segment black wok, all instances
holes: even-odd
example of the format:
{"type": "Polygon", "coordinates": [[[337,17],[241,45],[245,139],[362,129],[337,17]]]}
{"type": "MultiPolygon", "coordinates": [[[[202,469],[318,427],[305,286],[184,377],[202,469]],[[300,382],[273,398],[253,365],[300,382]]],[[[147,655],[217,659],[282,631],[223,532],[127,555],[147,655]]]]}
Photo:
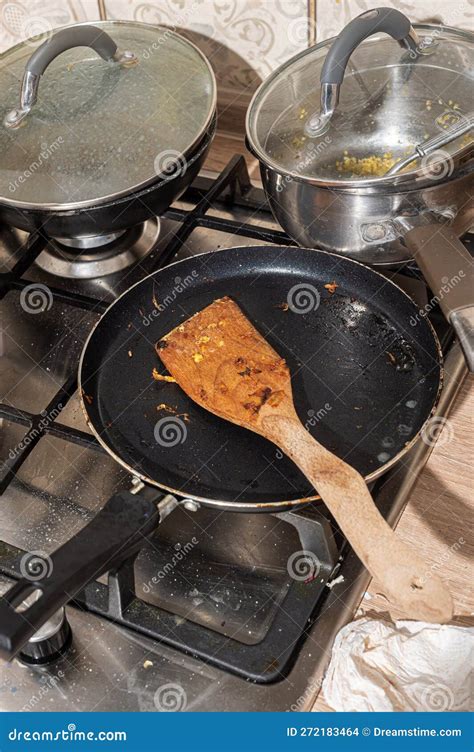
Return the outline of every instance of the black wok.
{"type": "MultiPolygon", "coordinates": [[[[328,252],[288,247],[262,246],[231,249],[197,256],[164,268],[134,286],[112,304],[89,336],[78,369],[83,408],[91,429],[105,449],[136,477],[142,479],[149,494],[152,487],[226,511],[279,511],[300,506],[319,497],[294,465],[263,438],[220,419],[191,402],[176,384],[154,380],[153,368],[163,371],[154,347],[159,338],[215,299],[227,295],[233,298],[272,345],[287,361],[292,375],[296,409],[307,428],[321,443],[358,469],[369,481],[382,473],[411,447],[436,407],[442,380],[440,346],[429,322],[419,316],[412,300],[390,280],[354,261],[328,252]]],[[[173,505],[168,494],[156,507],[143,490],[135,494],[123,492],[114,496],[88,526],[52,555],[52,572],[40,581],[20,580],[0,602],[0,653],[12,657],[46,620],[89,582],[133,555],[173,505]],[[41,589],[42,597],[21,614],[14,611],[31,589],[41,589]]]]}

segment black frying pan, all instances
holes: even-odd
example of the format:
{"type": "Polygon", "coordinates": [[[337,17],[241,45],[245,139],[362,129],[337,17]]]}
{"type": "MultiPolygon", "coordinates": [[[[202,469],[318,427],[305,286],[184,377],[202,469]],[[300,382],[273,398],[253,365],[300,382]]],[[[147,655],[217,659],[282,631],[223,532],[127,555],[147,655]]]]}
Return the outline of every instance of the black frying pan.
{"type": "MultiPolygon", "coordinates": [[[[368,480],[380,475],[412,445],[436,406],[442,379],[440,347],[435,333],[408,296],[384,276],[352,260],[330,253],[291,247],[260,246],[232,249],[201,255],[166,267],[135,285],[111,305],[88,338],[78,370],[84,410],[93,433],[112,456],[145,483],[204,504],[234,511],[280,511],[318,498],[300,471],[263,438],[213,415],[191,402],[176,384],[154,380],[153,368],[165,373],[153,346],[162,336],[215,299],[227,295],[233,298],[276,350],[286,359],[292,374],[296,409],[307,428],[322,444],[354,466],[368,480]],[[163,404],[172,410],[156,409],[163,404]]],[[[46,618],[89,582],[135,552],[156,527],[163,512],[143,496],[124,492],[115,496],[86,528],[52,555],[53,570],[49,577],[33,584],[44,592],[40,600],[21,615],[0,601],[0,648],[6,656],[15,654],[46,618]]],[[[21,602],[30,583],[27,578],[13,587],[5,599],[12,605],[21,602]]]]}
{"type": "Polygon", "coordinates": [[[227,295],[235,299],[252,322],[287,361],[292,374],[296,409],[308,429],[328,448],[351,464],[368,479],[376,477],[400,456],[417,435],[436,403],[441,377],[439,344],[428,322],[420,318],[411,299],[387,279],[361,265],[332,254],[304,249],[259,246],[230,249],[197,257],[172,265],[135,285],[112,306],[94,330],[84,350],[79,374],[88,422],[99,440],[124,466],[150,484],[212,504],[251,511],[263,505],[298,503],[314,496],[314,489],[288,458],[277,458],[275,447],[262,438],[214,416],[192,402],[176,384],[154,382],[153,366],[164,372],[153,346],[162,336],[215,299],[227,295]],[[153,431],[158,420],[168,415],[186,439],[171,446],[158,443],[153,431]],[[186,422],[156,408],[162,402],[186,417],[186,422]],[[339,285],[332,294],[323,286],[334,281],[339,285]],[[155,309],[153,299],[164,308],[155,309]]]}

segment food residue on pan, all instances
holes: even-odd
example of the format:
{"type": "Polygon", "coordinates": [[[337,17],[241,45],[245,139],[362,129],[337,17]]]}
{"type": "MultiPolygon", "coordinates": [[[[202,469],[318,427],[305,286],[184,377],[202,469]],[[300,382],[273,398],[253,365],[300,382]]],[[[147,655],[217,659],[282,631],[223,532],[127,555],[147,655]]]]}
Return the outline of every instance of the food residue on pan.
{"type": "Polygon", "coordinates": [[[275,307],[285,312],[287,312],[289,309],[289,304],[286,302],[282,302],[284,303],[277,304],[275,307]]]}
{"type": "Polygon", "coordinates": [[[89,405],[92,404],[93,400],[92,396],[88,395],[82,390],[82,396],[83,398],[89,405]]]}
{"type": "Polygon", "coordinates": [[[176,383],[176,379],[173,377],[169,375],[164,375],[159,373],[157,369],[154,367],[152,372],[153,378],[157,381],[165,382],[170,383],[176,383]]]}
{"type": "Polygon", "coordinates": [[[348,174],[352,177],[379,177],[385,175],[396,163],[400,161],[400,158],[394,158],[391,152],[385,152],[382,156],[372,155],[361,157],[351,156],[345,151],[342,160],[336,160],[336,171],[343,173],[348,174]]]}
{"type": "Polygon", "coordinates": [[[128,350],[128,356],[130,359],[133,355],[132,351],[130,350],[128,350]]]}
{"type": "Polygon", "coordinates": [[[331,295],[335,293],[336,289],[340,286],[334,281],[331,282],[326,284],[325,283],[324,287],[331,295]]]}
{"type": "Polygon", "coordinates": [[[181,413],[177,413],[177,409],[165,403],[161,403],[156,407],[157,411],[165,411],[174,415],[177,417],[181,418],[186,422],[190,422],[189,414],[185,412],[181,413]]]}
{"type": "Polygon", "coordinates": [[[159,411],[163,410],[176,415],[177,409],[170,406],[165,403],[161,403],[155,408],[159,411]]]}

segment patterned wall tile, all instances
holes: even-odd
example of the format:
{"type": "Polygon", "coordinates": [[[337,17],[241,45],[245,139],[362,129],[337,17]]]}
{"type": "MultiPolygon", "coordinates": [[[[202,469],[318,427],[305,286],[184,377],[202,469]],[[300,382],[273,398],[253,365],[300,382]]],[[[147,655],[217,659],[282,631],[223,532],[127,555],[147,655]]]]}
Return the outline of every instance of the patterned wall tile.
{"type": "Polygon", "coordinates": [[[377,2],[377,0],[316,0],[316,21],[317,41],[321,41],[338,34],[343,27],[353,18],[366,10],[382,5],[388,7],[394,7],[407,15],[412,22],[437,23],[453,26],[470,30],[474,29],[474,6],[471,0],[385,0],[377,2]]]}
{"type": "Polygon", "coordinates": [[[282,62],[307,46],[309,29],[307,0],[162,0],[158,2],[150,0],[106,0],[107,17],[132,19],[144,22],[174,27],[187,36],[201,48],[211,61],[217,74],[221,86],[243,89],[252,88],[282,62]]]}
{"type": "Polygon", "coordinates": [[[24,39],[44,32],[48,32],[55,27],[81,21],[94,20],[99,17],[97,0],[70,0],[66,3],[62,0],[0,0],[0,53],[24,39]]]}
{"type": "MultiPolygon", "coordinates": [[[[251,93],[259,82],[281,63],[307,46],[314,37],[319,41],[337,34],[350,19],[367,9],[377,5],[376,0],[103,0],[108,18],[129,19],[172,27],[186,35],[200,47],[211,61],[217,74],[220,89],[251,93]]],[[[65,24],[88,20],[97,20],[99,16],[98,0],[0,0],[0,52],[26,37],[65,24]]],[[[383,0],[384,4],[403,10],[413,21],[432,21],[472,29],[474,22],[473,0],[383,0]]]]}

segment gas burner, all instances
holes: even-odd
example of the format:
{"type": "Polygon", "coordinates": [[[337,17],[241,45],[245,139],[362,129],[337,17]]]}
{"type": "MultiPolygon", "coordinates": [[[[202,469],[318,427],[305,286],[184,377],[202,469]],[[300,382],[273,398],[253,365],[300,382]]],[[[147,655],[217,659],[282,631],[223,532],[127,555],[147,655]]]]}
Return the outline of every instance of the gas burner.
{"type": "Polygon", "coordinates": [[[121,271],[147,256],[156,245],[160,232],[160,219],[152,218],[146,222],[119,233],[113,233],[91,237],[61,238],[51,238],[44,251],[38,256],[36,263],[39,267],[51,274],[65,278],[78,279],[90,279],[108,275],[121,271]]]}
{"type": "MultiPolygon", "coordinates": [[[[54,710],[157,711],[157,689],[173,686],[193,711],[283,711],[308,709],[319,686],[336,634],[356,610],[370,577],[320,507],[273,515],[218,512],[183,500],[176,510],[159,525],[154,541],[100,581],[92,582],[65,609],[70,628],[59,613],[25,646],[21,654],[0,677],[0,711],[37,710],[54,710]],[[320,576],[305,583],[291,578],[287,564],[292,553],[312,550],[321,566],[320,576]]],[[[6,271],[0,275],[0,290],[8,294],[5,304],[8,356],[13,364],[14,389],[0,406],[2,425],[0,463],[0,598],[22,574],[27,552],[42,552],[46,540],[56,548],[84,523],[84,516],[127,483],[121,468],[105,454],[84,423],[77,395],[76,370],[81,348],[99,314],[128,287],[171,262],[239,244],[288,245],[290,240],[277,226],[261,188],[251,185],[243,156],[235,156],[219,176],[201,173],[182,198],[162,215],[158,242],[158,219],[114,237],[51,242],[45,251],[41,234],[28,238],[6,227],[0,235],[0,258],[6,271]],[[50,294],[52,308],[35,317],[24,310],[20,292],[37,283],[41,292],[50,294]],[[86,278],[126,267],[130,259],[144,262],[96,283],[86,278]],[[33,263],[38,253],[42,269],[83,279],[58,279],[57,285],[33,263]],[[47,367],[31,369],[31,358],[47,367]]],[[[409,451],[404,460],[370,487],[379,509],[392,524],[398,518],[432,448],[422,440],[409,451]]],[[[439,308],[430,308],[429,319],[439,335],[447,367],[437,415],[445,418],[466,372],[463,357],[439,308]]],[[[415,267],[399,267],[394,280],[423,308],[432,295],[415,267]]]]}

